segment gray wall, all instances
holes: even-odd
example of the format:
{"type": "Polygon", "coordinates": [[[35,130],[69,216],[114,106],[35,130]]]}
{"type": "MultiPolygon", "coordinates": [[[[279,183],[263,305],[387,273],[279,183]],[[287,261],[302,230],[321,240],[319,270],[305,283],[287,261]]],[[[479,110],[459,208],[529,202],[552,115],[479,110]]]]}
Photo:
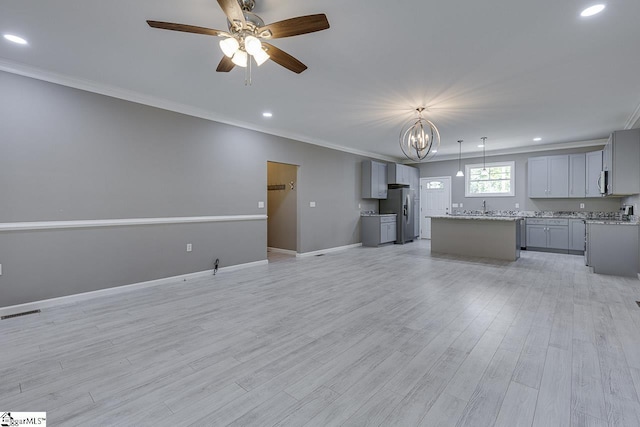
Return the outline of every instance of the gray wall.
{"type": "Polygon", "coordinates": [[[268,217],[267,243],[269,247],[297,251],[297,225],[298,227],[297,214],[298,209],[297,200],[297,177],[298,167],[294,165],[283,164],[281,163],[269,162],[267,166],[267,181],[268,185],[285,185],[284,190],[272,190],[267,192],[268,202],[267,200],[268,217]],[[295,184],[293,190],[290,185],[291,181],[295,184]]]}
{"type": "MultiPolygon", "coordinates": [[[[266,201],[267,160],[300,165],[298,188],[299,207],[298,252],[306,252],[359,243],[359,203],[369,203],[360,199],[360,157],[354,155],[103,96],[7,73],[0,73],[0,223],[8,222],[156,217],[266,214],[266,209],[258,209],[258,201],[266,201]],[[309,208],[309,201],[316,201],[316,208],[309,208]]],[[[0,280],[0,307],[210,269],[215,258],[220,258],[222,267],[266,259],[266,221],[251,222],[115,227],[110,228],[14,232],[0,232],[0,260],[3,270],[0,280]],[[193,252],[186,253],[186,243],[193,243],[193,252]]]]}
{"type": "MultiPolygon", "coordinates": [[[[539,211],[558,211],[611,212],[620,210],[621,199],[617,198],[554,199],[531,199],[527,197],[527,158],[533,157],[585,152],[598,150],[603,147],[587,147],[577,149],[494,156],[487,156],[486,163],[504,161],[514,161],[516,173],[515,182],[515,197],[486,197],[482,198],[470,197],[465,197],[464,177],[455,177],[458,170],[458,160],[436,161],[426,163],[419,165],[421,177],[452,176],[452,203],[463,203],[463,210],[477,210],[482,209],[482,200],[486,200],[488,210],[516,210],[539,211]],[[585,207],[580,209],[580,203],[584,203],[585,207]],[[515,203],[519,203],[519,209],[515,208],[515,203]]],[[[466,164],[482,164],[482,157],[462,159],[462,166],[463,172],[466,164]]]]}

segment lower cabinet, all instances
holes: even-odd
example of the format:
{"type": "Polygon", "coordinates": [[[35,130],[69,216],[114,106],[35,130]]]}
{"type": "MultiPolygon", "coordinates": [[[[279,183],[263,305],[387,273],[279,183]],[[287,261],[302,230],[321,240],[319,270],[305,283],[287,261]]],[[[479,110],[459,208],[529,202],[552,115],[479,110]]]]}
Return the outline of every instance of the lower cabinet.
{"type": "Polygon", "coordinates": [[[534,218],[526,220],[526,235],[527,249],[549,249],[567,251],[569,250],[569,219],[540,219],[534,218]]]}
{"type": "Polygon", "coordinates": [[[375,216],[365,216],[361,217],[361,238],[363,246],[369,246],[373,247],[388,243],[395,242],[397,238],[396,223],[396,215],[377,215],[375,216]]]}
{"type": "Polygon", "coordinates": [[[598,223],[589,223],[587,244],[588,250],[588,265],[592,267],[594,273],[633,277],[635,281],[640,270],[639,265],[639,231],[637,225],[625,225],[598,223]]]}
{"type": "Polygon", "coordinates": [[[578,219],[569,219],[569,251],[578,251],[585,252],[585,238],[586,228],[584,220],[578,219]]]}

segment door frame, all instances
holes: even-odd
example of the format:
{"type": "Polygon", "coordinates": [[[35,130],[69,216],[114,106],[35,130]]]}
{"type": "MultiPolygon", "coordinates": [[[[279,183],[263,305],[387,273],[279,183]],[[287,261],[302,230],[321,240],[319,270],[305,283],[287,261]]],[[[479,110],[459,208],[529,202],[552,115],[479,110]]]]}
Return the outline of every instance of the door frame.
{"type": "Polygon", "coordinates": [[[420,184],[419,188],[420,194],[420,219],[419,217],[420,225],[420,239],[427,239],[423,237],[422,221],[423,217],[422,213],[426,206],[426,198],[422,198],[422,189],[423,183],[429,180],[434,180],[438,179],[443,180],[449,180],[448,190],[449,188],[449,211],[451,211],[452,197],[452,187],[453,181],[452,176],[436,176],[432,177],[420,177],[420,184]]]}

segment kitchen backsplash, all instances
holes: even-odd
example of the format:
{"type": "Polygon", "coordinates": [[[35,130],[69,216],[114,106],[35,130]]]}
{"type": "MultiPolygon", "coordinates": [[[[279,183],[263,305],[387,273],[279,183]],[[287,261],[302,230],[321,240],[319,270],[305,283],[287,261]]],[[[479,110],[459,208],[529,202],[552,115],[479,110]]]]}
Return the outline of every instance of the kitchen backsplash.
{"type": "Polygon", "coordinates": [[[483,212],[482,210],[468,210],[454,209],[451,215],[478,215],[501,216],[513,216],[549,218],[557,217],[562,218],[591,219],[624,220],[628,220],[634,222],[638,222],[639,217],[636,215],[624,215],[618,212],[594,212],[572,211],[530,211],[508,210],[496,210],[483,212]]]}

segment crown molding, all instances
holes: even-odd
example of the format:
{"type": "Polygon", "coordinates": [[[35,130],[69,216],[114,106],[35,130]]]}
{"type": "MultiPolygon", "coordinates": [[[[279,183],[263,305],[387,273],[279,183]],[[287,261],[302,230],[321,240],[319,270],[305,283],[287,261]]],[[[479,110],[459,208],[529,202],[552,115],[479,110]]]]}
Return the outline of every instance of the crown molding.
{"type": "Polygon", "coordinates": [[[0,70],[10,73],[106,96],[153,107],[207,120],[297,141],[355,155],[391,162],[395,162],[399,159],[375,153],[364,151],[293,133],[261,126],[229,118],[211,111],[202,109],[161,98],[147,95],[141,93],[103,84],[88,80],[81,79],[5,60],[0,59],[0,70]]]}
{"type": "Polygon", "coordinates": [[[640,127],[640,103],[639,103],[635,110],[630,116],[625,124],[624,130],[625,129],[629,129],[636,128],[640,127]]]}
{"type": "MultiPolygon", "coordinates": [[[[597,139],[593,140],[579,141],[563,143],[539,145],[533,147],[529,146],[523,147],[517,147],[505,149],[488,151],[485,153],[486,157],[492,157],[513,154],[533,153],[547,151],[553,151],[586,147],[603,146],[607,143],[607,139],[597,139]]],[[[458,160],[458,154],[452,154],[450,155],[444,155],[440,157],[437,156],[428,162],[422,163],[425,164],[441,161],[458,160]]],[[[471,153],[462,154],[461,159],[477,158],[481,158],[483,154],[476,152],[471,153]]]]}

